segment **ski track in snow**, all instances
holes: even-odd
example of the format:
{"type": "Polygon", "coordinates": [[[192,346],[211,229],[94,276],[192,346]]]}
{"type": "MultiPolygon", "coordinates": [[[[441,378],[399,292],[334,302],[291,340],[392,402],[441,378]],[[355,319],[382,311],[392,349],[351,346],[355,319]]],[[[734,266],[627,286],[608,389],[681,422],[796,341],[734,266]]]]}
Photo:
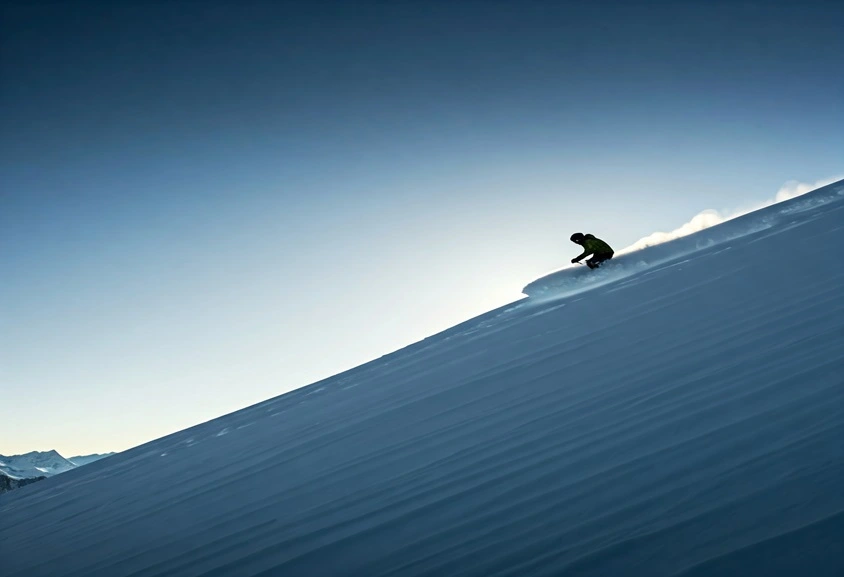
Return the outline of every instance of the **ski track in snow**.
{"type": "MultiPolygon", "coordinates": [[[[844,566],[844,185],[837,183],[808,195],[743,217],[653,251],[651,264],[579,287],[580,272],[557,273],[531,284],[540,294],[489,313],[352,371],[1,496],[0,552],[4,577],[63,576],[107,577],[200,576],[608,576],[843,575],[844,566]]],[[[641,262],[644,252],[621,263],[641,262]]]]}

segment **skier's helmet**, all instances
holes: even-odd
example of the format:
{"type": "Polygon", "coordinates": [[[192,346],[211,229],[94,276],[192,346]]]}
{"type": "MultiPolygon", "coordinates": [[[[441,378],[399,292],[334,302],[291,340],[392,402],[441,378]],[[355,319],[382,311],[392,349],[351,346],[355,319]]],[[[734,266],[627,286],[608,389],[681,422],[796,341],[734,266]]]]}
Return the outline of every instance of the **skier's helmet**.
{"type": "Polygon", "coordinates": [[[581,243],[584,239],[585,237],[583,233],[578,232],[573,234],[570,238],[571,241],[575,243],[581,243]]]}

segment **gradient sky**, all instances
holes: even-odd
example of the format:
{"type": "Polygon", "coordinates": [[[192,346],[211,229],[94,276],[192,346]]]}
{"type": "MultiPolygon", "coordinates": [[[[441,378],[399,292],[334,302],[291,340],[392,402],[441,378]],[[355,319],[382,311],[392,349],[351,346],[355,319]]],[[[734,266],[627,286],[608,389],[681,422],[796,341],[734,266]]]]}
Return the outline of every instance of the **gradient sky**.
{"type": "Polygon", "coordinates": [[[844,170],[844,11],[840,2],[433,2],[238,2],[4,3],[0,9],[0,454],[56,448],[65,455],[125,449],[351,368],[519,297],[523,285],[570,260],[579,250],[567,240],[573,231],[593,232],[620,249],[655,231],[674,229],[703,209],[733,210],[771,198],[786,180],[818,181],[844,170]]]}

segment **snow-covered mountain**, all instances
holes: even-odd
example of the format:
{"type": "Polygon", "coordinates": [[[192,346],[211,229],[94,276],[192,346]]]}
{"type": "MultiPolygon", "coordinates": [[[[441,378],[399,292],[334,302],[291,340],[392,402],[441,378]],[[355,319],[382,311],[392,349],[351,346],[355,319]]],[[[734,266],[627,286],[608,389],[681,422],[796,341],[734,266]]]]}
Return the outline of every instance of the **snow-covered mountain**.
{"type": "Polygon", "coordinates": [[[19,478],[10,476],[0,471],[0,494],[19,488],[32,483],[46,479],[46,476],[42,476],[31,478],[19,478]]]}
{"type": "Polygon", "coordinates": [[[486,314],[359,368],[0,497],[0,532],[4,577],[65,576],[447,576],[839,576],[844,570],[844,181],[668,244],[623,256],[597,272],[574,267],[529,283],[524,300],[486,314]]]}
{"type": "Polygon", "coordinates": [[[66,472],[112,455],[116,453],[96,454],[65,459],[55,450],[43,452],[34,451],[26,454],[8,456],[0,455],[0,493],[6,492],[55,475],[66,472]]]}
{"type": "Polygon", "coordinates": [[[113,451],[108,453],[100,454],[94,454],[82,456],[74,456],[69,459],[70,462],[77,466],[82,466],[97,461],[115,454],[113,451]]]}
{"type": "Polygon", "coordinates": [[[11,477],[20,478],[33,478],[43,476],[48,477],[74,469],[77,465],[61,456],[56,450],[40,452],[35,451],[20,455],[8,456],[0,455],[0,471],[11,477]]]}

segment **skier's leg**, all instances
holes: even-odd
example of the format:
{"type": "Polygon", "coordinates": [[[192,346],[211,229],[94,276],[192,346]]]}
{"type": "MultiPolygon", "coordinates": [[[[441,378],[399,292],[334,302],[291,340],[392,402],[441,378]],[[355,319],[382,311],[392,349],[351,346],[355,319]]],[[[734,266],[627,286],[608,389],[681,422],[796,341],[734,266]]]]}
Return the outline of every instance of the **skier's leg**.
{"type": "Polygon", "coordinates": [[[611,259],[614,253],[603,253],[599,254],[596,254],[591,258],[586,261],[588,266],[593,269],[597,268],[604,262],[611,259]]]}

